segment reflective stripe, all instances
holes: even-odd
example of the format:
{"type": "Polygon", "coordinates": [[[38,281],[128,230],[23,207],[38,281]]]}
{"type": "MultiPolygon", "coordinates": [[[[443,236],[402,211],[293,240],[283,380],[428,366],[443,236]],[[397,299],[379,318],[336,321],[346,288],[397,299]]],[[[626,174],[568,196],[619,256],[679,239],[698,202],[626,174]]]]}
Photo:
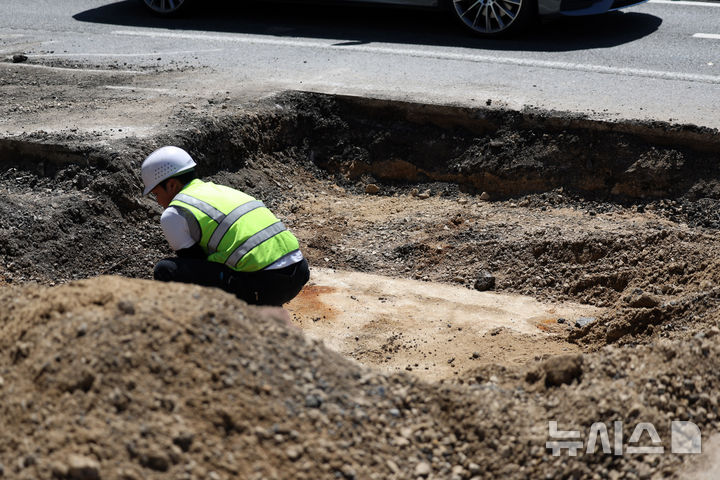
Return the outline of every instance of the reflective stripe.
{"type": "Polygon", "coordinates": [[[304,258],[300,250],[296,249],[286,254],[263,269],[264,270],[272,270],[287,267],[296,263],[300,261],[304,258]],[[297,255],[299,257],[297,259],[293,259],[292,257],[297,255]],[[286,265],[282,263],[287,262],[286,265]],[[280,265],[282,266],[275,266],[280,265]]]}
{"type": "Polygon", "coordinates": [[[187,208],[183,206],[177,205],[173,205],[168,208],[172,208],[179,213],[182,217],[186,219],[190,236],[195,243],[200,242],[202,235],[202,231],[198,221],[194,214],[187,208]]]}
{"type": "Polygon", "coordinates": [[[218,246],[227,232],[233,224],[237,221],[244,215],[255,209],[264,207],[264,205],[261,201],[255,200],[246,203],[232,210],[220,223],[213,233],[208,242],[208,254],[212,254],[216,252],[218,246]]]}
{"type": "Polygon", "coordinates": [[[203,201],[186,194],[178,193],[173,199],[190,205],[196,208],[214,220],[219,224],[224,220],[225,214],[215,208],[211,205],[203,201]]]}
{"type": "Polygon", "coordinates": [[[270,238],[286,230],[286,229],[282,222],[278,221],[250,237],[242,244],[234,250],[225,263],[229,267],[234,268],[239,261],[251,250],[270,238]]]}

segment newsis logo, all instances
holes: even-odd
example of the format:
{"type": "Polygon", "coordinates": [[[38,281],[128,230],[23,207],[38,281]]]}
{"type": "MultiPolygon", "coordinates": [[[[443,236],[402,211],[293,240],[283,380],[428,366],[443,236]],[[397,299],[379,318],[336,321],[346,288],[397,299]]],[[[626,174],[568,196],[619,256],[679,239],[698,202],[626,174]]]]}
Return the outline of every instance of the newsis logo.
{"type": "MultiPolygon", "coordinates": [[[[624,443],[624,426],[622,421],[613,422],[611,431],[604,422],[592,423],[585,443],[579,430],[558,430],[558,421],[548,421],[548,427],[549,439],[546,443],[546,448],[552,451],[552,456],[559,456],[564,452],[570,456],[577,456],[578,452],[584,450],[585,454],[593,454],[597,453],[618,455],[631,454],[662,454],[666,451],[656,428],[652,423],[644,422],[635,425],[626,443],[624,443]]],[[[694,423],[689,421],[672,421],[670,427],[671,441],[670,452],[674,454],[700,454],[702,443],[700,428],[694,423]]]]}

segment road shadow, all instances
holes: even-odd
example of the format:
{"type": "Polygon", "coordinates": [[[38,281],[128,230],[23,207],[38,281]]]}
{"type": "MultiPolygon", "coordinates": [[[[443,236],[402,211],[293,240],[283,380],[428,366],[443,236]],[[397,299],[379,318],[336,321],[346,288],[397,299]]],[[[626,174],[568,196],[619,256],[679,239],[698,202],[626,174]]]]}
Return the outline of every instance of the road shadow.
{"type": "Polygon", "coordinates": [[[632,10],[588,17],[562,17],[540,22],[522,36],[509,39],[491,40],[477,38],[465,32],[447,10],[427,10],[359,4],[337,4],[215,1],[203,2],[203,6],[177,18],[164,18],[152,14],[138,0],[126,0],[112,3],[75,14],[73,18],[77,21],[131,27],[162,28],[172,30],[191,30],[218,33],[234,33],[338,40],[338,45],[359,45],[371,43],[387,43],[459,47],[504,51],[555,52],[607,48],[635,41],[656,32],[663,20],[653,15],[632,10]]]}

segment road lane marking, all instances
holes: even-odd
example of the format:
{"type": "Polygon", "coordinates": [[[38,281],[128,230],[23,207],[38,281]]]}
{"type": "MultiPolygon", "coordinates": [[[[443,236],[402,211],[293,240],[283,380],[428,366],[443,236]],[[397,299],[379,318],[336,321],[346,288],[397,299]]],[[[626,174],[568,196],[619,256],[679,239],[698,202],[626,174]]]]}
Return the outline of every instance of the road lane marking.
{"type": "Polygon", "coordinates": [[[394,55],[409,57],[480,63],[490,63],[517,66],[547,68],[553,69],[628,76],[635,76],[669,80],[675,80],[716,84],[720,84],[720,76],[644,69],[611,67],[598,65],[551,61],[461,53],[444,52],[440,51],[434,52],[424,50],[369,46],[365,45],[341,45],[303,40],[290,40],[269,38],[257,35],[243,36],[192,34],[185,34],[170,32],[159,32],[121,30],[111,32],[118,35],[224,42],[229,42],[247,44],[310,48],[340,51],[350,51],[364,53],[394,55]]]}
{"type": "Polygon", "coordinates": [[[720,34],[711,34],[701,33],[697,33],[692,36],[695,38],[713,39],[720,40],[720,34]]]}
{"type": "Polygon", "coordinates": [[[720,7],[720,3],[702,2],[698,1],[698,2],[693,1],[677,0],[649,0],[648,4],[649,3],[664,4],[673,4],[687,6],[693,6],[716,7],[720,7]]]}

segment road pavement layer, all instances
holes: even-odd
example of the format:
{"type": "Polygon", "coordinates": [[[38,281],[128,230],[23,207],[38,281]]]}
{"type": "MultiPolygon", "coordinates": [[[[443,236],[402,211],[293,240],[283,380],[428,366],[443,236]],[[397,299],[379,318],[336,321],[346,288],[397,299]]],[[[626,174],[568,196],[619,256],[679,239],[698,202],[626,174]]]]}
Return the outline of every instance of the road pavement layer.
{"type": "Polygon", "coordinates": [[[720,29],[717,21],[720,3],[655,1],[619,12],[594,17],[553,19],[542,23],[520,38],[501,40],[484,40],[470,37],[457,27],[446,12],[338,5],[252,3],[239,6],[220,1],[182,18],[168,19],[150,16],[137,1],[74,0],[66,2],[43,2],[42,8],[28,8],[25,1],[7,0],[0,5],[3,24],[0,28],[0,52],[9,62],[13,55],[24,54],[28,64],[81,69],[124,71],[145,93],[210,96],[216,94],[260,96],[282,90],[294,89],[456,105],[561,110],[604,119],[647,119],[720,127],[720,29]],[[159,72],[174,73],[171,78],[155,75],[159,72]]]}

